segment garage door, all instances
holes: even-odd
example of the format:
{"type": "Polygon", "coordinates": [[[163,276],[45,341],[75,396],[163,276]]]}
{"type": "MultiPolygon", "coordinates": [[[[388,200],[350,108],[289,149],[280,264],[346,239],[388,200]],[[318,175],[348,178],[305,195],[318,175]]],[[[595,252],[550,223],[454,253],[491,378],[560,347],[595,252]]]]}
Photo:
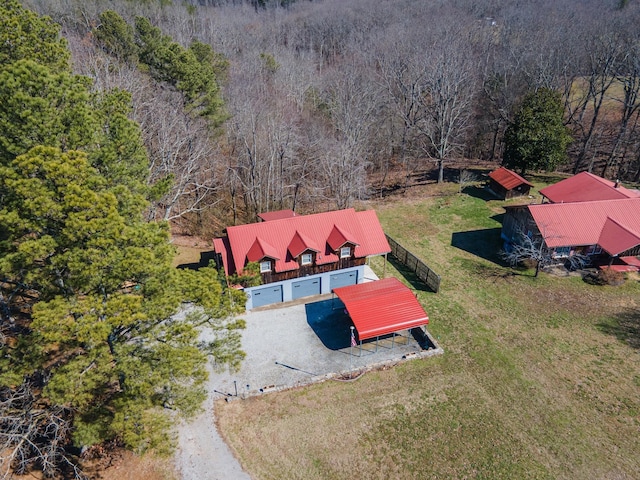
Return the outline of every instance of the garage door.
{"type": "Polygon", "coordinates": [[[307,296],[316,295],[321,294],[321,287],[320,278],[312,278],[299,281],[292,282],[292,299],[295,299],[307,296]]]}
{"type": "Polygon", "coordinates": [[[343,287],[344,286],[353,285],[357,283],[357,271],[351,271],[349,272],[338,273],[330,275],[330,289],[332,290],[335,288],[343,287]]]}
{"type": "Polygon", "coordinates": [[[267,287],[262,288],[253,290],[251,293],[253,301],[252,302],[252,307],[254,308],[283,301],[282,292],[282,285],[267,287]]]}

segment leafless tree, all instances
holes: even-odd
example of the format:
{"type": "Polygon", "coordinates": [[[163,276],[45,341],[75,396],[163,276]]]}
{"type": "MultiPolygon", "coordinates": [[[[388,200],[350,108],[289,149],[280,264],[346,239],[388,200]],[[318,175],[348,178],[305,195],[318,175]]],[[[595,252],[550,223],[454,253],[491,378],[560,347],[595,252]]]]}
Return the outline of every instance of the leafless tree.
{"type": "Polygon", "coordinates": [[[411,171],[411,162],[412,156],[410,151],[415,144],[413,138],[416,134],[417,126],[422,120],[425,114],[421,97],[425,71],[421,59],[415,51],[411,40],[400,36],[391,43],[381,45],[381,50],[377,55],[377,59],[381,81],[385,88],[391,111],[400,121],[400,129],[398,146],[400,162],[404,166],[405,174],[405,187],[406,189],[411,171]]]}
{"type": "Polygon", "coordinates": [[[623,87],[623,97],[619,100],[621,108],[618,130],[610,153],[602,170],[601,176],[605,177],[608,171],[618,163],[624,161],[625,148],[631,131],[637,124],[640,113],[640,37],[636,34],[626,40],[624,47],[624,55],[619,64],[616,79],[623,87]]]}
{"type": "Polygon", "coordinates": [[[375,114],[379,105],[381,93],[376,83],[367,78],[359,64],[334,72],[334,77],[324,92],[325,101],[334,135],[328,137],[326,150],[321,159],[322,166],[323,184],[327,186],[328,193],[338,209],[350,207],[354,199],[363,198],[366,194],[366,169],[369,162],[369,146],[375,132],[377,118],[375,114]]]}
{"type": "Polygon", "coordinates": [[[417,127],[423,138],[422,146],[425,153],[436,160],[438,171],[438,184],[443,182],[444,163],[455,153],[462,151],[464,146],[464,135],[469,124],[476,84],[476,63],[467,50],[468,38],[464,31],[451,30],[443,32],[425,54],[424,61],[424,74],[420,101],[425,113],[417,123],[417,127]]]}
{"type": "Polygon", "coordinates": [[[509,249],[502,252],[501,255],[503,259],[510,263],[513,268],[518,265],[524,260],[532,260],[536,262],[536,266],[535,277],[537,277],[540,270],[549,265],[553,262],[551,252],[546,246],[544,239],[538,235],[527,235],[524,231],[520,231],[516,242],[511,244],[509,249]]]}
{"type": "MultiPolygon", "coordinates": [[[[574,174],[580,171],[592,149],[593,142],[597,140],[598,127],[603,104],[607,94],[615,80],[615,71],[621,51],[621,47],[618,35],[614,34],[603,36],[596,36],[587,42],[587,61],[588,75],[581,80],[577,79],[566,103],[566,107],[569,123],[579,134],[579,150],[575,160],[573,170],[574,174]],[[583,88],[583,82],[587,83],[583,88]]],[[[588,163],[587,171],[592,172],[596,154],[592,154],[588,163]]]]}
{"type": "Polygon", "coordinates": [[[472,171],[465,169],[461,169],[458,176],[459,193],[461,193],[466,187],[474,184],[478,182],[478,175],[472,171]]]}
{"type": "Polygon", "coordinates": [[[68,454],[65,448],[70,442],[70,426],[65,408],[38,403],[29,383],[25,382],[16,388],[0,387],[0,452],[0,474],[3,479],[13,478],[13,474],[24,475],[36,468],[49,477],[57,476],[63,473],[68,478],[83,480],[87,478],[77,465],[77,461],[68,454]]]}

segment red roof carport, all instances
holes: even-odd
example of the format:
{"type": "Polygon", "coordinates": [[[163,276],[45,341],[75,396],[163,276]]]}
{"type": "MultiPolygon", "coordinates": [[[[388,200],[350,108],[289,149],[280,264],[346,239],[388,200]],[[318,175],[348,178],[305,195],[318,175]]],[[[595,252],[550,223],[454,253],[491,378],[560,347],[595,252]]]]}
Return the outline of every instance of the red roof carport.
{"type": "Polygon", "coordinates": [[[381,280],[337,288],[332,290],[344,304],[355,326],[360,341],[428,324],[429,319],[426,313],[411,290],[395,278],[387,278],[381,280]]]}

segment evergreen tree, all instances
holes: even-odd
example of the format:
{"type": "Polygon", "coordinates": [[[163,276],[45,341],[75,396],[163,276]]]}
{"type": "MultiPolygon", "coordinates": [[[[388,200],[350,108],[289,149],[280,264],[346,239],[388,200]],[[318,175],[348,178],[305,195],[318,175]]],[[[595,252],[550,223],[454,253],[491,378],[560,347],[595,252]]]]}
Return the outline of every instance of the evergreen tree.
{"type": "Polygon", "coordinates": [[[140,62],[149,68],[150,73],[157,81],[166,82],[172,85],[184,95],[186,107],[207,118],[214,128],[219,126],[226,118],[217,78],[226,71],[226,63],[221,56],[215,54],[210,46],[199,42],[194,42],[188,50],[184,48],[168,36],[163,34],[160,29],[152,25],[149,20],[143,17],[137,17],[135,21],[135,30],[140,62]]]}
{"type": "Polygon", "coordinates": [[[508,127],[505,133],[505,149],[503,159],[503,163],[506,167],[516,169],[523,174],[528,170],[543,170],[552,171],[566,160],[567,154],[567,148],[572,139],[563,121],[563,104],[559,93],[549,89],[541,88],[525,97],[515,116],[513,123],[508,127]]]}
{"type": "Polygon", "coordinates": [[[99,17],[99,24],[94,30],[94,36],[103,49],[123,62],[129,62],[134,61],[137,57],[138,49],[134,37],[134,29],[116,12],[108,10],[101,13],[99,17]]]}
{"type": "Polygon", "coordinates": [[[48,17],[41,17],[29,10],[23,8],[17,0],[3,0],[0,4],[0,55],[0,66],[22,59],[30,59],[55,71],[68,70],[70,55],[64,39],[59,36],[60,27],[48,17]]]}
{"type": "Polygon", "coordinates": [[[237,365],[241,358],[239,329],[244,323],[227,319],[244,310],[243,294],[227,288],[214,269],[206,268],[196,272],[172,269],[173,249],[169,243],[166,224],[148,223],[141,218],[145,203],[141,198],[131,204],[143,206],[134,215],[130,209],[125,217],[119,212],[118,201],[99,172],[89,165],[86,154],[76,151],[64,152],[52,147],[36,147],[0,169],[0,190],[5,194],[0,219],[5,231],[0,243],[0,275],[15,296],[27,291],[34,300],[28,329],[14,332],[16,341],[4,344],[0,364],[0,380],[5,396],[26,384],[39,392],[36,402],[66,411],[71,439],[55,439],[59,444],[90,445],[115,438],[134,450],[166,450],[170,445],[170,422],[165,413],[167,407],[189,415],[198,409],[205,395],[206,365],[208,355],[218,363],[237,365]],[[199,327],[206,325],[216,332],[216,341],[206,345],[198,343],[199,327]],[[181,319],[173,317],[185,301],[202,306],[181,319]]]}
{"type": "MultiPolygon", "coordinates": [[[[146,186],[148,162],[137,125],[128,119],[130,96],[123,90],[91,95],[89,79],[71,74],[65,64],[69,52],[42,56],[39,35],[22,35],[0,65],[0,291],[0,432],[0,450],[17,474],[40,468],[44,474],[83,477],[68,447],[91,445],[112,439],[136,451],[165,451],[171,447],[171,409],[187,416],[198,409],[205,395],[206,365],[210,357],[218,365],[237,366],[243,357],[239,330],[245,325],[232,317],[244,310],[244,293],[228,288],[215,269],[179,270],[172,267],[173,252],[167,224],[143,221],[152,190],[146,186]],[[204,325],[213,331],[215,341],[202,344],[197,336],[204,325]],[[29,54],[43,63],[20,57],[29,54]]],[[[0,8],[8,25],[19,24],[22,32],[43,31],[43,42],[53,42],[52,52],[65,43],[52,40],[57,32],[55,26],[8,0],[0,8]]],[[[5,26],[0,25],[0,38],[8,38],[5,26]]]]}

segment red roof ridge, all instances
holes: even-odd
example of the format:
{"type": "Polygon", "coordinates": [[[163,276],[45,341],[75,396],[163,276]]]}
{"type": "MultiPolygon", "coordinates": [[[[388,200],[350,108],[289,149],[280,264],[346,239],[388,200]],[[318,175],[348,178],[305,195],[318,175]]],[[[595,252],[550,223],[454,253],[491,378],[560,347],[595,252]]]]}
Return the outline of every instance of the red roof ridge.
{"type": "Polygon", "coordinates": [[[258,217],[264,221],[270,221],[284,219],[293,217],[298,215],[292,210],[290,209],[285,209],[281,210],[266,212],[258,213],[258,217]]]}
{"type": "Polygon", "coordinates": [[[608,216],[604,222],[598,242],[602,249],[613,256],[618,255],[640,244],[640,234],[635,230],[608,216]]]}
{"type": "Polygon", "coordinates": [[[534,185],[515,172],[504,167],[501,167],[489,173],[489,177],[507,189],[510,190],[523,183],[531,187],[535,186],[534,185]]]}
{"type": "Polygon", "coordinates": [[[540,193],[554,203],[567,202],[577,202],[620,199],[631,198],[638,198],[638,193],[632,190],[627,189],[618,182],[614,182],[598,176],[589,172],[584,171],[541,189],[540,193]]]}

